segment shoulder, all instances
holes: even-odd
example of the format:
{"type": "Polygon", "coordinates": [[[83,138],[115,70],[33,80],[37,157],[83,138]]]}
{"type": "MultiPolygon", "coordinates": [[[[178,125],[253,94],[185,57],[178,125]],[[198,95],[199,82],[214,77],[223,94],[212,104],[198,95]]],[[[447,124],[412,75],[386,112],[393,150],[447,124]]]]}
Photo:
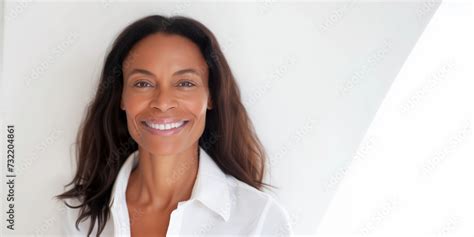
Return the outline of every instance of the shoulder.
{"type": "Polygon", "coordinates": [[[262,235],[281,235],[286,236],[291,235],[292,229],[288,212],[281,203],[268,193],[259,190],[231,176],[227,176],[228,181],[230,188],[231,199],[234,206],[234,211],[241,214],[244,214],[247,218],[254,219],[255,227],[255,234],[262,235]],[[242,211],[247,213],[242,213],[242,211]]]}

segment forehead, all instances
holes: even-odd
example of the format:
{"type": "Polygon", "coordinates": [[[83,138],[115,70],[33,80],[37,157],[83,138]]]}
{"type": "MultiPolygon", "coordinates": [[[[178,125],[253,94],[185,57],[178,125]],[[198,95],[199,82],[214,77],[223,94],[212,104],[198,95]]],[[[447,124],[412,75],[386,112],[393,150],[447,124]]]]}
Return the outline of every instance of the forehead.
{"type": "Polygon", "coordinates": [[[149,69],[158,72],[171,72],[185,68],[194,68],[202,73],[207,73],[207,65],[203,56],[198,46],[190,40],[182,36],[170,34],[158,33],[147,36],[138,42],[130,51],[123,63],[123,69],[125,73],[135,68],[149,69]]]}

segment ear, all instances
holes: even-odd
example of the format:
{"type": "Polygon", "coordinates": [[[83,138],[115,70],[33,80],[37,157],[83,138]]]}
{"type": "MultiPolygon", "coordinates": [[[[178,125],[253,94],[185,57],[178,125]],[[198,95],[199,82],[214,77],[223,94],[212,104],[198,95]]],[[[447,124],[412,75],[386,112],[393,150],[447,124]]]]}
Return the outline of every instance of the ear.
{"type": "Polygon", "coordinates": [[[209,97],[207,105],[207,109],[210,110],[213,108],[213,104],[211,98],[209,97]]]}
{"type": "Polygon", "coordinates": [[[123,100],[121,98],[120,107],[122,110],[125,110],[125,108],[123,104],[123,100]]]}

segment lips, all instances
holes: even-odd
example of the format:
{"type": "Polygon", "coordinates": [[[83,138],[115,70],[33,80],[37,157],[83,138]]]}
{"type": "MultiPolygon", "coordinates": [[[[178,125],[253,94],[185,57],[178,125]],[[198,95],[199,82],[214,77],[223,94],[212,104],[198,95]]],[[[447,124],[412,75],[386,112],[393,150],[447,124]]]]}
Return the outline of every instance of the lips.
{"type": "Polygon", "coordinates": [[[177,133],[181,130],[188,124],[189,120],[181,119],[166,118],[162,118],[160,119],[150,119],[141,121],[142,126],[148,131],[154,135],[169,136],[177,133]]]}
{"type": "Polygon", "coordinates": [[[181,127],[182,126],[187,122],[186,120],[182,120],[180,121],[168,123],[156,123],[148,121],[144,121],[145,124],[151,128],[161,130],[168,130],[181,127]]]}

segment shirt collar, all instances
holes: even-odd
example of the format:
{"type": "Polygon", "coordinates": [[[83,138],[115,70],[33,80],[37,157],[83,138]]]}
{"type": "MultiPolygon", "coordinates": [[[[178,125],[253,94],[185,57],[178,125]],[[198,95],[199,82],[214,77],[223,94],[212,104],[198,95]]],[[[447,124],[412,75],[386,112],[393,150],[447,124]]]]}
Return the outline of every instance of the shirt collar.
{"type": "MultiPolygon", "coordinates": [[[[213,160],[202,147],[199,147],[199,163],[197,175],[190,199],[199,201],[212,211],[216,213],[226,221],[228,220],[230,216],[231,200],[229,186],[228,187],[226,176],[213,160]]],[[[114,206],[113,203],[120,203],[125,200],[125,193],[131,171],[138,164],[138,149],[129,156],[121,168],[114,184],[109,205],[113,210],[114,206]]]]}

